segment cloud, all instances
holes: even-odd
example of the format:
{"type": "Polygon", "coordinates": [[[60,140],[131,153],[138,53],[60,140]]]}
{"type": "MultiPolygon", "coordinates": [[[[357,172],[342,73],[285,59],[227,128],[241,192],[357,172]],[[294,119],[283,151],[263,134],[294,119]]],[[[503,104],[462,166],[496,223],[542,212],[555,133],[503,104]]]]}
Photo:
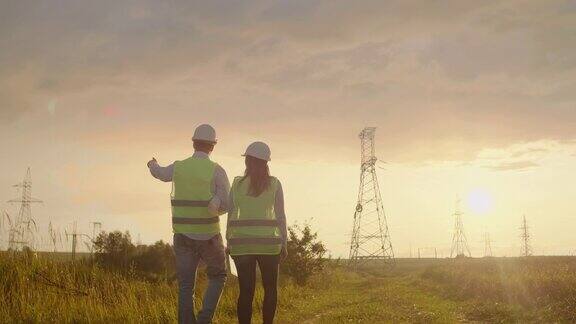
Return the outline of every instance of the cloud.
{"type": "Polygon", "coordinates": [[[576,137],[576,113],[573,86],[576,75],[573,28],[576,14],[559,1],[502,2],[498,1],[469,2],[455,1],[414,2],[400,1],[253,1],[129,2],[101,1],[85,4],[65,0],[54,2],[7,1],[0,4],[0,123],[6,125],[28,113],[42,117],[50,102],[58,99],[58,131],[80,139],[110,138],[108,134],[133,140],[124,133],[128,128],[139,134],[152,130],[181,134],[199,120],[212,121],[232,133],[269,137],[280,142],[305,142],[311,152],[322,153],[325,147],[344,146],[348,151],[356,147],[356,132],[365,125],[379,126],[378,143],[389,160],[403,162],[430,160],[472,160],[486,147],[506,147],[514,143],[543,140],[568,140],[576,137]],[[109,117],[110,107],[122,112],[109,117]]]}
{"type": "Polygon", "coordinates": [[[545,148],[529,148],[524,150],[518,151],[516,152],[511,155],[512,158],[516,158],[523,157],[527,155],[531,156],[536,154],[540,154],[550,152],[550,150],[545,148]]]}
{"type": "Polygon", "coordinates": [[[490,169],[494,171],[520,171],[529,169],[540,166],[536,163],[532,161],[526,161],[508,162],[486,167],[486,168],[490,169]]]}

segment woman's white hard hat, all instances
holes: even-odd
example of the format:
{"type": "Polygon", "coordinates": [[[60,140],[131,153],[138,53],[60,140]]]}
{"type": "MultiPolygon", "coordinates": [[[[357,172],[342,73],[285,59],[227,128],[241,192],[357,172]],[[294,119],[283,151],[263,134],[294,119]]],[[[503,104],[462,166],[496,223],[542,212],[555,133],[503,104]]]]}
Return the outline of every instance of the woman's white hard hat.
{"type": "Polygon", "coordinates": [[[215,129],[210,125],[206,124],[202,124],[197,127],[194,132],[192,139],[194,142],[194,140],[210,142],[215,143],[217,142],[215,129]]]}
{"type": "Polygon", "coordinates": [[[247,147],[245,153],[241,156],[250,156],[267,161],[271,161],[271,152],[269,146],[262,142],[258,141],[252,143],[247,147]]]}

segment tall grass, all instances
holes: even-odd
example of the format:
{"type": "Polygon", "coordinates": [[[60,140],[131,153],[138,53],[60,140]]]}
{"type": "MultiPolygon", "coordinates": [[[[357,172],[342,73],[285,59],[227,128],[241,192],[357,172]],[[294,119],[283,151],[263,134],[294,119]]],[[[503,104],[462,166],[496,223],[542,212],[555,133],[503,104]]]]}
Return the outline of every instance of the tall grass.
{"type": "MultiPolygon", "coordinates": [[[[289,278],[281,275],[277,323],[327,323],[424,322],[447,323],[462,320],[486,322],[576,322],[576,258],[549,258],[505,259],[444,260],[400,262],[391,270],[376,266],[363,272],[350,272],[332,263],[322,272],[311,278],[305,286],[296,286],[289,278]]],[[[0,323],[41,323],[48,322],[69,323],[100,322],[115,323],[176,323],[177,297],[177,283],[172,279],[141,275],[133,271],[123,272],[105,269],[87,259],[72,263],[53,259],[48,256],[26,257],[0,253],[0,323]]],[[[229,278],[214,319],[214,323],[235,323],[238,291],[236,278],[229,278]]],[[[254,323],[260,322],[263,291],[258,285],[254,305],[254,323]]],[[[201,268],[199,274],[196,302],[199,309],[206,279],[201,268]]]]}
{"type": "Polygon", "coordinates": [[[169,322],[175,318],[174,300],[176,292],[172,284],[165,282],[152,283],[138,280],[122,274],[105,270],[87,261],[80,261],[75,263],[59,262],[43,258],[30,258],[6,254],[0,258],[0,286],[2,290],[2,298],[0,298],[0,319],[6,323],[29,322],[101,322],[107,320],[127,322],[169,322]]]}
{"type": "MultiPolygon", "coordinates": [[[[119,272],[103,268],[87,259],[74,262],[56,261],[47,256],[39,257],[27,257],[5,253],[0,255],[0,323],[40,323],[51,322],[66,323],[103,322],[114,323],[118,322],[131,323],[168,323],[177,321],[177,284],[175,280],[151,280],[132,272],[119,272]]],[[[278,311],[279,323],[296,323],[310,315],[307,306],[321,292],[329,288],[336,288],[345,275],[341,272],[332,273],[328,271],[318,275],[305,287],[295,285],[290,279],[281,276],[278,311]]],[[[236,278],[228,278],[215,318],[214,323],[236,323],[236,302],[238,291],[236,278]]],[[[197,310],[201,305],[202,293],[206,285],[206,278],[202,269],[199,268],[196,293],[197,310]]],[[[258,285],[254,303],[254,314],[255,322],[260,322],[263,291],[258,285]]]]}
{"type": "Polygon", "coordinates": [[[491,312],[499,313],[506,318],[512,320],[521,320],[527,318],[545,321],[559,321],[576,322],[576,258],[568,257],[532,257],[530,258],[504,258],[476,260],[456,260],[430,267],[422,273],[422,278],[431,283],[450,297],[457,300],[467,300],[474,301],[467,311],[470,317],[482,317],[491,312]]]}

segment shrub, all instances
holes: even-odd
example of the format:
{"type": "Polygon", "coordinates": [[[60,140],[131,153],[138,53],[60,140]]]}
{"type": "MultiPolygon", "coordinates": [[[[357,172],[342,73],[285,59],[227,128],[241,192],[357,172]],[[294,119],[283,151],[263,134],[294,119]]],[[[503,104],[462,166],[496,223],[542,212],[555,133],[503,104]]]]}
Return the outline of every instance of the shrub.
{"type": "Polygon", "coordinates": [[[130,234],[127,232],[114,231],[109,233],[104,232],[100,233],[94,241],[94,248],[96,259],[96,261],[104,265],[119,268],[127,268],[131,265],[137,248],[132,243],[130,234]]]}
{"type": "Polygon", "coordinates": [[[288,228],[289,236],[287,246],[288,255],[281,265],[282,272],[293,278],[298,285],[304,285],[309,278],[314,274],[322,270],[326,261],[323,257],[327,251],[323,243],[317,240],[317,233],[312,231],[308,224],[302,228],[296,225],[288,228]]]}
{"type": "Polygon", "coordinates": [[[175,272],[175,258],[172,247],[171,245],[162,241],[158,241],[152,245],[139,245],[137,248],[137,253],[134,259],[135,268],[141,271],[168,276],[175,272]]]}
{"type": "Polygon", "coordinates": [[[173,250],[171,245],[162,241],[159,241],[152,245],[140,245],[136,246],[132,243],[130,234],[127,232],[114,231],[109,233],[103,232],[94,240],[95,258],[98,263],[104,266],[126,271],[135,270],[141,273],[160,275],[167,277],[171,276],[175,271],[175,262],[173,250]]]}

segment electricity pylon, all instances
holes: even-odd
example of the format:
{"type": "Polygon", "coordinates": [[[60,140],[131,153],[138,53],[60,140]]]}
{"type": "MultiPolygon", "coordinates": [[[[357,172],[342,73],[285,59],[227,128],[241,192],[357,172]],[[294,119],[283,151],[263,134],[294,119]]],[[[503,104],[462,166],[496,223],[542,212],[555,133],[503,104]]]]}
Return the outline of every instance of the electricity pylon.
{"type": "Polygon", "coordinates": [[[389,234],[387,222],[380,193],[375,167],[378,160],[375,156],[374,140],[376,127],[368,127],[363,129],[359,136],[361,140],[361,169],[358,199],[354,215],[354,222],[350,247],[349,258],[351,265],[358,265],[364,261],[369,260],[383,260],[390,264],[394,259],[394,254],[389,234]]]}
{"type": "Polygon", "coordinates": [[[490,237],[488,232],[486,231],[484,234],[484,257],[493,257],[492,250],[490,237]]]}
{"type": "Polygon", "coordinates": [[[83,238],[88,240],[83,242],[90,253],[94,253],[94,243],[96,239],[98,234],[102,232],[102,222],[91,222],[92,230],[92,236],[82,233],[77,232],[77,222],[73,222],[73,228],[71,233],[65,232],[66,238],[68,241],[68,237],[71,237],[71,249],[72,255],[71,253],[72,261],[76,259],[77,250],[79,241],[82,241],[83,238]]]}
{"type": "Polygon", "coordinates": [[[526,219],[525,215],[523,216],[522,225],[520,229],[521,231],[522,246],[521,249],[521,255],[525,257],[533,255],[532,254],[532,249],[530,245],[530,237],[529,230],[526,219]]]}
{"type": "Polygon", "coordinates": [[[82,236],[87,236],[86,234],[80,233],[77,232],[77,224],[75,221],[73,224],[73,228],[72,233],[67,233],[69,232],[65,231],[66,238],[67,240],[70,236],[72,240],[71,245],[71,253],[72,260],[75,260],[76,256],[77,247],[79,238],[81,239],[82,236]]]}
{"type": "Polygon", "coordinates": [[[90,239],[89,249],[90,253],[94,253],[94,243],[97,237],[102,231],[102,224],[101,222],[93,221],[95,222],[91,222],[92,230],[92,236],[90,239]]]}
{"type": "Polygon", "coordinates": [[[31,205],[33,203],[39,203],[43,201],[32,198],[32,184],[30,167],[28,167],[25,178],[20,184],[13,185],[21,190],[21,197],[7,201],[10,203],[20,203],[19,211],[14,223],[9,232],[9,249],[14,250],[20,250],[26,246],[32,249],[34,248],[34,231],[37,231],[37,226],[32,216],[31,205]]]}
{"type": "Polygon", "coordinates": [[[450,257],[462,257],[471,256],[464,230],[462,218],[463,214],[460,210],[460,201],[458,198],[456,205],[456,209],[453,215],[455,219],[455,227],[453,235],[451,252],[450,257]]]}

